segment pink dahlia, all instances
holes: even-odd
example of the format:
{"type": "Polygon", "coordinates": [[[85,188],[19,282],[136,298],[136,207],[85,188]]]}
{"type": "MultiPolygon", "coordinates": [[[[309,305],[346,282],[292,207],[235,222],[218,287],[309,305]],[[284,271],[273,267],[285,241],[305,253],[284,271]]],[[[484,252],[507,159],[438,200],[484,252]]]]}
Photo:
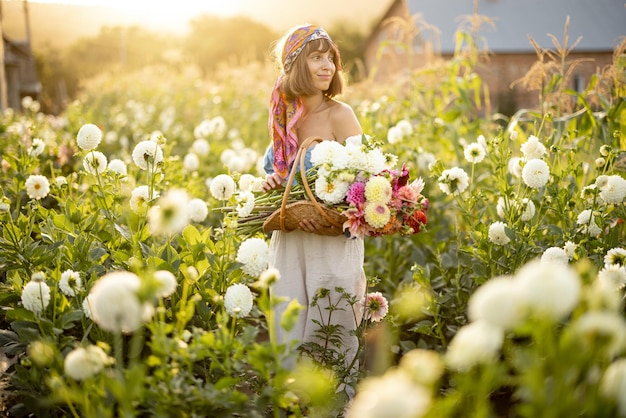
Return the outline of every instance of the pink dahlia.
{"type": "Polygon", "coordinates": [[[384,296],[379,292],[371,292],[366,295],[365,309],[366,308],[365,314],[366,318],[374,322],[379,322],[386,316],[389,307],[388,302],[384,296]]]}
{"type": "Polygon", "coordinates": [[[372,229],[365,220],[364,214],[364,210],[356,208],[351,208],[341,213],[348,218],[343,225],[343,230],[348,230],[353,237],[357,237],[362,238],[367,235],[369,235],[372,229]]]}
{"type": "Polygon", "coordinates": [[[359,207],[364,203],[365,199],[365,194],[364,196],[365,188],[365,183],[361,182],[354,182],[350,187],[347,192],[346,197],[347,202],[356,206],[359,207]]]}

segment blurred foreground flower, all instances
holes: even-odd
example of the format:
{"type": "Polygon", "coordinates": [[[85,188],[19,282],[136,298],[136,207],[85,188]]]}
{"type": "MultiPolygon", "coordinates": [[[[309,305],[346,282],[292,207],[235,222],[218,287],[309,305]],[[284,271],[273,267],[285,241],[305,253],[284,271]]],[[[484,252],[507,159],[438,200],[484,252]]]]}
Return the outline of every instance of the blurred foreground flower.
{"type": "Polygon", "coordinates": [[[115,271],[102,276],[91,289],[89,301],[89,307],[94,320],[102,329],[112,332],[120,332],[127,333],[135,331],[151,316],[151,306],[141,303],[137,294],[140,287],[140,280],[138,276],[130,272],[124,271],[115,271]]]}
{"type": "Polygon", "coordinates": [[[604,266],[598,273],[597,279],[605,285],[612,289],[623,289],[626,285],[626,268],[619,265],[611,265],[607,266],[604,266]]]}
{"type": "MultiPolygon", "coordinates": [[[[149,186],[143,185],[135,188],[131,193],[131,197],[129,201],[130,207],[133,212],[137,214],[145,214],[148,207],[148,204],[151,200],[150,195],[150,191],[149,186]]],[[[159,197],[159,194],[154,190],[153,193],[152,199],[155,199],[159,197]]]]}
{"type": "Polygon", "coordinates": [[[412,349],[404,354],[401,358],[399,364],[400,369],[404,372],[416,383],[428,386],[433,386],[442,377],[444,370],[444,364],[440,354],[435,351],[423,349],[412,349]]]}
{"type": "Polygon", "coordinates": [[[565,250],[559,247],[550,247],[543,251],[541,258],[541,262],[554,262],[561,263],[565,265],[569,264],[569,258],[566,253],[565,250]]]}
{"type": "Polygon", "coordinates": [[[490,279],[476,290],[469,299],[468,308],[468,316],[471,321],[484,322],[505,330],[512,330],[528,320],[539,318],[550,321],[558,321],[569,315],[580,300],[582,285],[581,281],[574,269],[561,259],[557,261],[536,259],[524,265],[513,277],[501,276],[490,279]]]}
{"type": "Polygon", "coordinates": [[[621,417],[626,417],[626,358],[621,358],[612,363],[606,370],[602,378],[600,389],[601,394],[605,397],[611,399],[617,403],[619,415],[621,417]]]}
{"type": "Polygon", "coordinates": [[[148,213],[149,228],[151,232],[156,235],[162,235],[169,236],[180,232],[188,225],[190,220],[189,213],[189,205],[188,207],[189,198],[186,192],[182,189],[172,189],[163,196],[159,198],[157,206],[151,207],[148,213]]]}
{"type": "Polygon", "coordinates": [[[258,280],[254,285],[261,288],[268,288],[279,280],[281,276],[280,271],[274,267],[270,267],[261,273],[258,280]]]}
{"type": "Polygon", "coordinates": [[[452,339],[445,355],[446,364],[453,369],[459,371],[466,371],[478,364],[487,364],[496,361],[504,339],[504,333],[503,329],[488,322],[479,320],[468,324],[460,328],[452,339]]]}
{"type": "Polygon", "coordinates": [[[188,210],[191,221],[200,223],[204,221],[208,215],[208,208],[206,202],[198,198],[194,198],[189,201],[188,206],[188,210]]]}
{"type": "Polygon", "coordinates": [[[526,302],[523,298],[519,290],[518,282],[513,280],[511,276],[500,276],[491,279],[476,289],[469,300],[468,307],[468,316],[471,321],[485,321],[502,328],[508,330],[515,328],[524,320],[526,312],[526,302]]]}
{"type": "Polygon", "coordinates": [[[169,297],[176,289],[177,285],[177,281],[175,275],[171,272],[167,270],[160,270],[155,272],[153,276],[158,282],[159,286],[155,293],[157,297],[164,298],[169,297]]]}
{"type": "Polygon", "coordinates": [[[623,352],[626,347],[626,322],[620,313],[604,311],[588,311],[578,318],[572,323],[571,330],[576,340],[583,347],[589,350],[602,355],[607,359],[611,359],[623,352]]]}
{"type": "Polygon", "coordinates": [[[386,372],[382,377],[371,377],[364,380],[359,387],[356,395],[348,411],[347,418],[418,418],[423,416],[427,413],[432,401],[429,389],[415,383],[410,379],[407,373],[396,369],[386,372]]]}
{"type": "Polygon", "coordinates": [[[105,366],[112,364],[113,360],[99,347],[95,345],[91,345],[85,348],[81,347],[76,348],[67,354],[64,363],[64,370],[65,374],[75,380],[84,380],[93,376],[101,372],[105,366]]]}

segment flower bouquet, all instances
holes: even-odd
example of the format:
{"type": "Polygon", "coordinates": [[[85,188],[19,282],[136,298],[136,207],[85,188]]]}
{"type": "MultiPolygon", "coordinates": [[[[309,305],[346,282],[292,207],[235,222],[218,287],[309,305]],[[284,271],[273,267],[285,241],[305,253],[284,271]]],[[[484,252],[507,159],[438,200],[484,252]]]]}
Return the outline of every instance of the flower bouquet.
{"type": "Polygon", "coordinates": [[[403,163],[401,170],[393,169],[398,160],[397,156],[383,153],[366,135],[358,135],[346,139],[343,144],[312,137],[303,142],[300,150],[305,150],[314,142],[319,142],[311,151],[311,168],[305,172],[304,157],[300,151],[295,163],[300,162],[301,179],[295,179],[295,168],[291,174],[284,190],[274,189],[255,198],[250,191],[241,193],[237,196],[238,231],[243,234],[250,235],[262,230],[268,232],[273,229],[291,230],[297,227],[297,222],[305,216],[317,216],[323,224],[328,224],[328,231],[322,231],[326,235],[343,234],[356,237],[389,235],[398,233],[407,235],[420,232],[427,222],[428,199],[421,194],[425,184],[421,178],[409,183],[409,171],[403,163]],[[277,223],[276,218],[283,218],[277,223]]]}

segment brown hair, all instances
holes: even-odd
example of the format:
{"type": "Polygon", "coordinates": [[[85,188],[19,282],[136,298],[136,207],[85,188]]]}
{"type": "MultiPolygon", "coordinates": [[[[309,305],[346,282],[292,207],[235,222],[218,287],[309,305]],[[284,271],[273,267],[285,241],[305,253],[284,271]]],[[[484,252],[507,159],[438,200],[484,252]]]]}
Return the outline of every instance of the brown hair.
{"type": "MultiPolygon", "coordinates": [[[[292,100],[299,96],[309,96],[313,95],[318,91],[314,86],[307,65],[306,57],[314,51],[326,52],[332,49],[336,48],[329,40],[321,38],[308,42],[285,74],[281,85],[281,89],[288,99],[292,100]]],[[[328,89],[323,92],[324,96],[331,98],[342,93],[344,86],[344,81],[342,72],[339,68],[338,56],[335,54],[333,59],[336,69],[328,89]]]]}

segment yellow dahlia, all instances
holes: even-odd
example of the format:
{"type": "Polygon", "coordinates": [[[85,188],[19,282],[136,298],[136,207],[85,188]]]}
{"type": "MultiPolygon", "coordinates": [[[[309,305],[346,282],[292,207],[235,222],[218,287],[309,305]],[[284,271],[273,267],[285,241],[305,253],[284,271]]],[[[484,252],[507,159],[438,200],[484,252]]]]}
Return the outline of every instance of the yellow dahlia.
{"type": "Polygon", "coordinates": [[[390,201],[392,194],[392,187],[388,179],[384,177],[380,176],[372,176],[366,184],[365,189],[365,197],[368,202],[373,202],[386,204],[390,201]]]}
{"type": "Polygon", "coordinates": [[[367,202],[364,209],[366,222],[372,227],[377,228],[382,228],[389,222],[391,215],[389,208],[384,204],[380,202],[367,202]]]}

